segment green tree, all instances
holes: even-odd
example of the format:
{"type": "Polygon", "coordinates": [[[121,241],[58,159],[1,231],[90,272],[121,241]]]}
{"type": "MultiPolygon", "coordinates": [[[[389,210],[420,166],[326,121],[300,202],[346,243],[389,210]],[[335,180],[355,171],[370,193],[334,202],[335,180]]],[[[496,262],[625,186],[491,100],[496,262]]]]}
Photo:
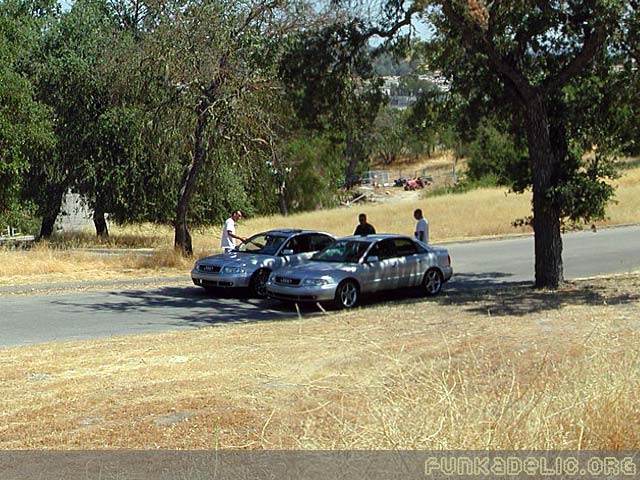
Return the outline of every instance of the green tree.
{"type": "Polygon", "coordinates": [[[286,86],[291,101],[304,128],[325,132],[333,132],[337,140],[343,140],[346,161],[345,178],[349,179],[354,175],[359,165],[368,158],[371,144],[370,127],[377,115],[379,109],[386,101],[381,89],[381,81],[374,73],[371,52],[361,31],[362,24],[358,20],[348,18],[338,23],[303,32],[293,38],[281,62],[280,75],[286,86]]]}
{"type": "MultiPolygon", "coordinates": [[[[56,145],[44,161],[32,166],[29,175],[29,193],[38,205],[42,221],[40,237],[49,237],[53,232],[53,226],[60,209],[61,202],[66,191],[73,188],[86,196],[93,181],[100,150],[97,138],[99,117],[109,108],[109,89],[105,79],[98,68],[100,57],[109,47],[112,40],[113,24],[105,8],[105,4],[97,0],[77,0],[69,11],[62,13],[54,12],[48,28],[43,30],[38,51],[32,57],[27,69],[36,86],[40,101],[47,104],[53,110],[56,145]]],[[[95,196],[89,196],[90,206],[95,207],[95,196]]]]}
{"type": "Polygon", "coordinates": [[[412,142],[411,131],[407,126],[403,112],[392,108],[385,108],[380,111],[372,125],[373,129],[373,143],[372,150],[375,156],[386,165],[390,165],[400,157],[409,153],[412,142]]]}
{"type": "Polygon", "coordinates": [[[612,194],[602,176],[608,174],[606,169],[588,169],[589,175],[581,174],[581,157],[569,149],[570,137],[566,113],[571,107],[562,91],[571,83],[580,81],[582,76],[594,73],[593,67],[608,40],[617,27],[622,13],[623,2],[609,2],[553,3],[540,10],[533,1],[510,5],[496,3],[489,8],[483,3],[470,0],[466,2],[441,2],[441,13],[436,20],[443,35],[459,41],[476,67],[489,66],[489,72],[506,90],[505,98],[513,110],[512,121],[516,129],[521,126],[527,139],[529,169],[533,194],[533,225],[535,233],[535,283],[537,287],[557,287],[563,280],[561,224],[563,216],[580,212],[585,219],[594,218],[603,212],[603,204],[612,194]],[[584,196],[584,191],[597,190],[601,195],[584,196]]]}
{"type": "Polygon", "coordinates": [[[513,187],[518,181],[527,186],[530,182],[529,172],[526,167],[528,158],[525,144],[517,141],[517,137],[511,135],[508,128],[499,121],[487,117],[481,121],[477,128],[475,137],[469,146],[468,175],[472,180],[480,180],[488,177],[494,179],[497,184],[513,187]]]}
{"type": "MultiPolygon", "coordinates": [[[[480,90],[477,98],[487,107],[489,100],[501,100],[495,107],[510,119],[513,131],[523,131],[527,142],[528,166],[533,194],[533,226],[535,233],[535,287],[556,288],[563,280],[561,224],[563,216],[579,214],[586,220],[596,218],[604,212],[603,205],[614,193],[605,181],[611,172],[603,157],[583,168],[582,158],[572,144],[571,132],[578,129],[568,124],[567,112],[572,106],[565,93],[569,85],[598,74],[597,66],[626,19],[636,14],[637,5],[623,1],[593,0],[581,2],[548,2],[543,5],[529,0],[513,3],[476,0],[443,0],[431,2],[397,2],[387,2],[382,21],[383,25],[406,25],[418,13],[423,14],[435,27],[435,38],[447,46],[446,55],[453,60],[448,62],[450,78],[473,79],[480,90]],[[584,195],[595,190],[598,195],[584,195]]],[[[582,123],[585,119],[576,112],[573,120],[582,123]]],[[[380,27],[367,27],[364,31],[375,32],[380,27]]]]}
{"type": "Polygon", "coordinates": [[[260,149],[254,138],[261,125],[247,120],[260,115],[261,104],[250,100],[254,95],[267,95],[272,86],[273,70],[280,48],[279,37],[294,23],[290,14],[291,4],[285,0],[239,3],[226,0],[204,0],[195,2],[181,2],[166,5],[152,32],[145,37],[144,47],[158,93],[158,108],[165,120],[170,116],[177,120],[172,124],[184,134],[182,159],[183,167],[174,217],[175,235],[174,246],[188,255],[192,254],[193,248],[188,226],[189,210],[198,186],[198,179],[203,168],[210,168],[216,157],[215,152],[234,151],[234,158],[250,157],[239,152],[260,149]]]}
{"type": "Polygon", "coordinates": [[[289,170],[286,192],[287,205],[294,211],[312,210],[335,205],[337,186],[343,174],[344,159],[342,150],[329,137],[320,135],[314,131],[300,131],[284,145],[282,155],[286,160],[289,170]]]}
{"type": "Polygon", "coordinates": [[[38,26],[34,13],[18,2],[5,2],[0,5],[0,225],[10,224],[18,227],[23,212],[29,208],[29,204],[21,195],[25,177],[31,164],[37,161],[47,149],[52,148],[54,144],[50,112],[45,106],[37,101],[32,84],[21,72],[21,65],[29,55],[31,47],[37,42],[38,26]]]}

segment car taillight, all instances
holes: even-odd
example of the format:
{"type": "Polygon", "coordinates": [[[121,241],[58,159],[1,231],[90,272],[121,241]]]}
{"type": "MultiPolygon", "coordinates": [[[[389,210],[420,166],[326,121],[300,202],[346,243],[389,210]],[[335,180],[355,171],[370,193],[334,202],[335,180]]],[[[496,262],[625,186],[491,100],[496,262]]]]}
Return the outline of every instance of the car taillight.
{"type": "Polygon", "coordinates": [[[449,254],[448,256],[448,264],[450,267],[451,263],[451,259],[449,254]]]}

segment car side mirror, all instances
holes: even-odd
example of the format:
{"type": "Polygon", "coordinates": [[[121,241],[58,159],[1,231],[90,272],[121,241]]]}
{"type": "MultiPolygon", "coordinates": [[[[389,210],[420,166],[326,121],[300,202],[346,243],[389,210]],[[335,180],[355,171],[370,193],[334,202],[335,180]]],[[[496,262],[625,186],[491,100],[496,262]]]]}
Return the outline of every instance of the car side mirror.
{"type": "Polygon", "coordinates": [[[369,263],[377,262],[379,261],[379,257],[374,255],[370,256],[368,256],[366,260],[368,264],[369,263]]]}
{"type": "Polygon", "coordinates": [[[293,249],[284,249],[282,252],[283,255],[292,255],[294,253],[293,249]]]}

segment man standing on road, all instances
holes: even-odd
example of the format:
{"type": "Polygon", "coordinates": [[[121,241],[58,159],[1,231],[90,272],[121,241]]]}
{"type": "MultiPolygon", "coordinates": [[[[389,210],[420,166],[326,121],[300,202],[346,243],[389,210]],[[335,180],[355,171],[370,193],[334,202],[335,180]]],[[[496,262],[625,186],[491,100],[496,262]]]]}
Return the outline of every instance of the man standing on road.
{"type": "Polygon", "coordinates": [[[224,252],[226,253],[234,249],[236,246],[235,239],[245,242],[246,238],[235,235],[235,223],[240,220],[243,216],[241,210],[237,210],[232,213],[230,218],[225,221],[222,233],[221,242],[221,246],[224,252]]]}
{"type": "Polygon", "coordinates": [[[415,234],[415,238],[425,243],[429,243],[429,226],[428,222],[423,216],[422,209],[416,209],[414,212],[414,217],[417,221],[415,234]]]}
{"type": "Polygon", "coordinates": [[[355,230],[354,235],[361,235],[365,236],[368,235],[372,235],[376,233],[375,228],[371,224],[367,223],[367,219],[366,214],[360,213],[358,217],[359,223],[355,230]]]}

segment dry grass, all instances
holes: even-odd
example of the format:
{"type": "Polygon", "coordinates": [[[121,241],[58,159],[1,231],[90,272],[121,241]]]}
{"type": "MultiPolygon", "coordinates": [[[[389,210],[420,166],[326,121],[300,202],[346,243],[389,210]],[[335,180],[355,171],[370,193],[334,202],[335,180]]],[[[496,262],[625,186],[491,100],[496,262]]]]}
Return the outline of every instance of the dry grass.
{"type": "Polygon", "coordinates": [[[185,275],[193,265],[193,261],[177,253],[170,247],[159,248],[152,251],[140,253],[133,252],[117,255],[100,255],[83,251],[56,249],[47,244],[39,244],[29,251],[0,251],[0,287],[30,284],[44,284],[65,282],[95,280],[126,279],[145,277],[157,277],[185,275]]]}
{"type": "Polygon", "coordinates": [[[398,233],[413,235],[415,224],[413,211],[420,206],[429,220],[431,240],[434,242],[487,235],[496,235],[526,231],[512,227],[511,223],[516,218],[524,216],[528,213],[529,200],[523,196],[515,197],[505,195],[504,191],[497,189],[483,189],[473,191],[463,195],[441,196],[421,200],[417,191],[412,198],[374,204],[364,204],[346,208],[304,213],[285,217],[266,217],[248,221],[241,228],[252,231],[272,228],[276,225],[293,228],[314,228],[331,232],[337,235],[351,235],[357,223],[357,215],[361,212],[367,213],[368,219],[379,232],[398,233]]]}
{"type": "Polygon", "coordinates": [[[301,320],[223,326],[190,332],[115,338],[106,340],[52,344],[0,350],[2,401],[0,429],[0,448],[107,448],[396,449],[637,449],[640,445],[639,306],[640,274],[577,282],[555,293],[522,289],[427,300],[415,298],[352,312],[313,316],[305,311],[301,320]]]}

